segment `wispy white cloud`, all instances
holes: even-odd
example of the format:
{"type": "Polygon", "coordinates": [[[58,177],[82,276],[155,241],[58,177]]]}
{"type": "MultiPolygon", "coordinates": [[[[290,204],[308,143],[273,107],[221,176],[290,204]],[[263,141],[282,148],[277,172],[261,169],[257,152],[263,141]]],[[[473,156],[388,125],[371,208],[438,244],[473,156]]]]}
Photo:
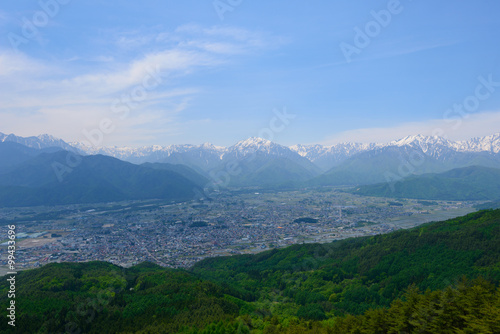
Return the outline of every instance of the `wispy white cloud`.
{"type": "Polygon", "coordinates": [[[86,91],[93,90],[98,96],[106,95],[118,92],[134,85],[141,84],[145,78],[155,73],[168,80],[168,77],[175,74],[188,72],[199,67],[219,65],[221,61],[216,59],[209,54],[178,49],[170,49],[159,52],[151,53],[139,59],[133,61],[127,64],[116,64],[117,68],[108,68],[100,72],[80,75],[67,79],[63,80],[59,83],[67,89],[70,88],[86,91]]]}
{"type": "Polygon", "coordinates": [[[152,42],[155,36],[151,35],[144,35],[139,33],[141,32],[135,32],[133,33],[129,33],[126,35],[119,36],[117,40],[116,41],[116,45],[121,48],[126,49],[136,49],[152,42]]]}
{"type": "Polygon", "coordinates": [[[83,129],[96,127],[103,118],[112,118],[119,127],[108,139],[142,131],[147,134],[149,129],[160,126],[164,128],[181,127],[179,116],[189,105],[190,101],[200,88],[177,84],[178,80],[204,68],[219,67],[235,59],[227,56],[241,55],[260,48],[266,44],[265,37],[239,29],[223,28],[193,28],[189,31],[182,27],[169,35],[171,40],[167,43],[157,43],[159,38],[165,38],[165,34],[147,34],[141,39],[140,32],[128,33],[126,37],[117,37],[118,43],[131,48],[139,48],[129,60],[119,59],[107,56],[74,57],[58,63],[35,59],[19,52],[0,51],[0,114],[3,130],[25,135],[47,132],[68,140],[79,140],[83,129]],[[131,110],[125,119],[119,119],[112,111],[117,100],[131,110]],[[88,72],[88,66],[77,66],[94,58],[96,65],[88,72]],[[141,99],[129,101],[136,92],[141,99]],[[154,87],[145,89],[145,80],[154,87]],[[143,51],[139,46],[146,46],[143,51]]]}
{"type": "MultiPolygon", "coordinates": [[[[175,36],[185,36],[189,41],[193,36],[197,36],[195,41],[199,42],[198,46],[211,45],[231,45],[240,49],[248,51],[257,49],[278,47],[290,43],[290,39],[286,37],[273,35],[265,32],[257,31],[251,31],[235,27],[221,26],[204,27],[194,24],[189,24],[178,27],[175,31],[179,34],[175,36]]],[[[229,49],[231,54],[233,49],[229,49]]],[[[172,36],[168,37],[172,40],[172,36]]]]}
{"type": "Polygon", "coordinates": [[[34,76],[37,76],[42,73],[48,73],[50,68],[51,67],[40,61],[31,58],[27,56],[20,52],[15,52],[8,50],[0,51],[0,77],[12,77],[25,74],[25,75],[30,74],[34,76]]]}
{"type": "Polygon", "coordinates": [[[188,24],[180,26],[176,30],[176,32],[189,34],[192,35],[202,35],[214,37],[228,37],[232,39],[242,41],[246,41],[254,39],[260,37],[260,34],[256,32],[251,32],[247,30],[235,27],[223,27],[219,26],[205,27],[195,24],[188,24]]]}
{"type": "Polygon", "coordinates": [[[245,49],[243,46],[225,42],[220,42],[198,41],[188,41],[186,42],[181,42],[180,45],[182,47],[199,49],[205,51],[216,54],[228,55],[232,55],[244,53],[245,49]]]}

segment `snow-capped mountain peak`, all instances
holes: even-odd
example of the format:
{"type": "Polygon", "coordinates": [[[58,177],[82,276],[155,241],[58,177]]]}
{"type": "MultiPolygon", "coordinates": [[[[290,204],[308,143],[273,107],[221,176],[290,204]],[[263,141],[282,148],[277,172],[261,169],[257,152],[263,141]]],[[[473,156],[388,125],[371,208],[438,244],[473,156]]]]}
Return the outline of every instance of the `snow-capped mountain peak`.
{"type": "Polygon", "coordinates": [[[376,149],[382,149],[388,147],[417,150],[435,158],[444,158],[455,152],[487,152],[493,154],[500,154],[500,133],[464,141],[451,141],[445,138],[436,136],[412,135],[384,144],[372,143],[368,144],[352,142],[339,143],[332,145],[323,145],[319,144],[307,145],[299,144],[287,147],[259,137],[252,137],[241,141],[230,147],[216,146],[208,142],[197,145],[155,145],[139,147],[118,147],[114,146],[102,147],[90,147],[78,142],[68,144],[62,140],[47,134],[23,138],[12,134],[7,135],[0,132],[0,142],[8,141],[39,149],[57,147],[82,154],[101,154],[111,156],[134,163],[153,162],[167,162],[185,164],[199,163],[200,167],[214,166],[223,159],[247,157],[246,156],[257,154],[272,157],[305,158],[322,169],[327,170],[357,154],[376,149]]]}
{"type": "Polygon", "coordinates": [[[235,154],[239,156],[245,156],[249,154],[253,154],[257,152],[275,155],[282,155],[285,151],[290,153],[290,149],[265,139],[257,137],[253,137],[243,140],[228,148],[227,149],[225,155],[235,154]]]}
{"type": "Polygon", "coordinates": [[[445,138],[437,136],[426,136],[418,135],[408,136],[398,140],[390,142],[387,146],[402,146],[419,147],[422,151],[426,153],[429,151],[434,152],[439,149],[450,149],[459,152],[485,152],[500,153],[500,132],[492,135],[472,139],[464,141],[451,141],[445,138]]]}
{"type": "Polygon", "coordinates": [[[289,148],[294,151],[298,153],[301,156],[306,158],[314,152],[314,154],[318,154],[319,152],[323,152],[328,147],[319,144],[309,145],[295,144],[297,145],[290,146],[289,148]]]}
{"type": "Polygon", "coordinates": [[[235,144],[234,147],[255,147],[270,146],[274,144],[274,143],[268,140],[262,138],[256,137],[251,137],[249,138],[241,141],[235,144]]]}
{"type": "Polygon", "coordinates": [[[208,149],[218,151],[224,151],[226,149],[225,147],[217,146],[211,143],[207,142],[204,143],[199,146],[199,147],[203,149],[208,149]]]}
{"type": "Polygon", "coordinates": [[[467,141],[460,141],[456,143],[457,149],[461,151],[467,151],[476,152],[485,151],[495,153],[500,153],[500,132],[485,137],[473,138],[467,141]]]}
{"type": "Polygon", "coordinates": [[[78,150],[74,147],[64,141],[63,140],[47,134],[37,135],[39,136],[23,137],[17,136],[13,134],[6,135],[6,134],[0,132],[0,142],[15,142],[31,148],[40,149],[58,147],[69,151],[73,151],[78,152],[78,150]]]}
{"type": "Polygon", "coordinates": [[[393,141],[388,144],[391,146],[398,146],[417,145],[421,146],[425,144],[426,145],[446,145],[448,146],[452,143],[446,139],[442,137],[436,136],[424,136],[419,134],[417,135],[407,136],[401,139],[393,141]]]}

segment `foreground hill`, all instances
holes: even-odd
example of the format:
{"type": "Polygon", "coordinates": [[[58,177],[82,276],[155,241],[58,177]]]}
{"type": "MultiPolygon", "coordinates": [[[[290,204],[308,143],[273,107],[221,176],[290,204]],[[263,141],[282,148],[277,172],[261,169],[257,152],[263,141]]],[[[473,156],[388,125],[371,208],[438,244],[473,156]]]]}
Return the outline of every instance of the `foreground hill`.
{"type": "Polygon", "coordinates": [[[462,217],[442,222],[425,224],[417,228],[377,236],[348,239],[328,244],[313,244],[295,245],[282,250],[274,250],[254,255],[246,255],[205,259],[194,266],[192,270],[202,277],[237,287],[249,292],[258,291],[257,298],[262,298],[264,291],[274,291],[280,295],[279,301],[286,297],[294,299],[302,305],[317,303],[322,306],[323,311],[335,314],[358,314],[377,306],[388,306],[393,299],[400,297],[404,289],[413,283],[422,290],[443,288],[463,275],[470,277],[483,275],[497,282],[500,278],[500,210],[478,212],[462,217]],[[332,304],[322,304],[327,301],[332,304]]]}
{"type": "Polygon", "coordinates": [[[404,198],[426,199],[459,201],[474,200],[496,200],[500,199],[500,169],[477,166],[455,169],[443,173],[435,174],[427,174],[416,176],[412,176],[398,182],[392,183],[383,183],[359,187],[353,193],[360,195],[385,197],[404,198]]]}
{"type": "MultiPolygon", "coordinates": [[[[102,262],[49,264],[41,268],[18,273],[16,280],[16,328],[10,327],[6,321],[0,322],[0,332],[5,333],[286,333],[445,333],[453,332],[474,333],[498,333],[500,321],[500,291],[494,286],[500,279],[500,210],[479,212],[443,222],[425,224],[417,228],[384,235],[344,240],[322,245],[314,244],[300,245],[253,255],[213,258],[201,261],[189,271],[167,269],[146,263],[126,269],[102,262]]],[[[4,278],[0,282],[0,304],[7,305],[8,282],[4,278]]]]}

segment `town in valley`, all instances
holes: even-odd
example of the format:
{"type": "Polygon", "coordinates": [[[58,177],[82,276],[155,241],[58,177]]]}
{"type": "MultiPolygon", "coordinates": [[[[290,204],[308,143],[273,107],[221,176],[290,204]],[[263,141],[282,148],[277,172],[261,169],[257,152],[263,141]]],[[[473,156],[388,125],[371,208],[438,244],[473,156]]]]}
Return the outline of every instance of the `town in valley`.
{"type": "MultiPolygon", "coordinates": [[[[7,235],[8,225],[16,225],[16,265],[19,270],[39,267],[51,262],[68,262],[107,261],[117,265],[128,267],[145,261],[149,261],[165,267],[188,268],[201,259],[208,257],[254,253],[301,243],[324,243],[346,238],[381,234],[416,226],[423,223],[457,217],[474,211],[475,202],[430,201],[356,196],[341,188],[324,188],[286,191],[267,191],[256,189],[245,189],[222,192],[210,198],[188,202],[140,201],[23,208],[0,208],[3,235],[7,235]]],[[[1,242],[1,266],[4,272],[7,268],[7,239],[1,242]]]]}

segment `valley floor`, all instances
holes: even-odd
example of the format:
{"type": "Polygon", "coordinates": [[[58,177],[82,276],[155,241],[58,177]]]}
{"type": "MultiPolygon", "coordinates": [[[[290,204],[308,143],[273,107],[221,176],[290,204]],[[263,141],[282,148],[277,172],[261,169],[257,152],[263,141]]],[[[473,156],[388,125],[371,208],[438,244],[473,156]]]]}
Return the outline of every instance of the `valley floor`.
{"type": "Polygon", "coordinates": [[[318,242],[322,243],[352,237],[382,234],[419,225],[426,222],[442,220],[464,215],[474,211],[475,202],[400,200],[352,195],[339,189],[327,189],[280,192],[264,192],[252,191],[225,193],[211,201],[182,203],[148,202],[143,201],[50,207],[12,208],[0,210],[0,219],[3,223],[0,270],[7,269],[7,225],[15,223],[17,235],[17,266],[19,270],[37,267],[54,262],[83,262],[95,260],[106,261],[126,267],[145,261],[150,261],[166,267],[189,267],[203,258],[237,254],[256,253],[273,248],[279,248],[294,244],[318,242]],[[299,218],[311,218],[310,222],[300,222],[299,218]]]}

